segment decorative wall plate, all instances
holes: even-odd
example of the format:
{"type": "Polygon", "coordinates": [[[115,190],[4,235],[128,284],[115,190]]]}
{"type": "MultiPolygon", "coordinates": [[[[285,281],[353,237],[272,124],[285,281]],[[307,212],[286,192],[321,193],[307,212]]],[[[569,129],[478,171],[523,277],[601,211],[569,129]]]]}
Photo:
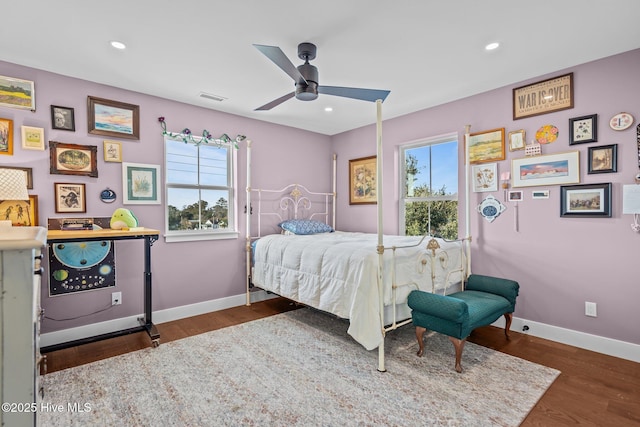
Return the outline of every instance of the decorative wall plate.
{"type": "Polygon", "coordinates": [[[115,192],[109,188],[108,187],[100,193],[100,198],[102,202],[107,203],[112,203],[116,200],[117,196],[115,192]]]}
{"type": "Polygon", "coordinates": [[[634,120],[633,116],[629,113],[621,112],[621,113],[614,115],[610,120],[609,124],[611,129],[621,131],[619,130],[624,130],[628,128],[633,124],[634,120]]]}
{"type": "Polygon", "coordinates": [[[541,144],[548,144],[553,142],[557,139],[559,131],[557,127],[553,125],[545,125],[540,127],[536,133],[536,141],[541,144]]]}
{"type": "Polygon", "coordinates": [[[477,208],[479,213],[490,223],[494,221],[506,208],[500,201],[491,195],[489,195],[483,200],[477,208]]]}

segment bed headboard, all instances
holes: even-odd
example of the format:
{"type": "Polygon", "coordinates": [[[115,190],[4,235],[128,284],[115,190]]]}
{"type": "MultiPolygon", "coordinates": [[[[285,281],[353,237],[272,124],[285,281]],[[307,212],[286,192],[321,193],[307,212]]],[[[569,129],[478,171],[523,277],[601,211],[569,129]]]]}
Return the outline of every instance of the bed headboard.
{"type": "Polygon", "coordinates": [[[335,192],[312,192],[303,185],[297,183],[288,185],[280,189],[252,189],[248,191],[250,197],[251,235],[252,240],[268,234],[280,233],[279,223],[288,219],[314,219],[330,225],[335,229],[335,217],[333,208],[335,204],[335,192]]]}

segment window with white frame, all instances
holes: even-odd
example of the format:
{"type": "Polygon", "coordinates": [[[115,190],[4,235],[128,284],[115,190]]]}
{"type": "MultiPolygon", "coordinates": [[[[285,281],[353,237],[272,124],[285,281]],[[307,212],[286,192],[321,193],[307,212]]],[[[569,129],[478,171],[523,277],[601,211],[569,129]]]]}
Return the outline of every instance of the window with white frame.
{"type": "Polygon", "coordinates": [[[235,162],[234,147],[229,144],[219,144],[203,143],[198,145],[166,136],[165,141],[166,213],[166,241],[200,240],[237,237],[235,214],[235,162]]]}
{"type": "Polygon", "coordinates": [[[401,186],[400,221],[400,228],[401,234],[410,235],[424,235],[428,230],[431,235],[448,239],[456,239],[458,235],[458,135],[453,133],[423,140],[400,146],[400,168],[401,176],[399,181],[401,186]]]}

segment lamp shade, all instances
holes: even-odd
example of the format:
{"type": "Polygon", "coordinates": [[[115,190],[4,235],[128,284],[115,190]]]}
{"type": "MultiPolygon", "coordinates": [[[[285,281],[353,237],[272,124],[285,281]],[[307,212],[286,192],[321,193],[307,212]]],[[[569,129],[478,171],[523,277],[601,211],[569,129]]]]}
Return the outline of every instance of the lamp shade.
{"type": "Polygon", "coordinates": [[[0,200],[29,200],[29,194],[28,196],[26,175],[24,171],[19,169],[6,169],[0,168],[0,200]]]}

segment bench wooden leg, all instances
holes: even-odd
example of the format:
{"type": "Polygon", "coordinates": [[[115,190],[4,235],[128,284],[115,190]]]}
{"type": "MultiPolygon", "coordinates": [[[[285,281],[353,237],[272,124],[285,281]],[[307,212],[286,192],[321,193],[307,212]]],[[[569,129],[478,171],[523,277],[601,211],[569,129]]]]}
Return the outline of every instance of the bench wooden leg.
{"type": "Polygon", "coordinates": [[[458,373],[462,373],[461,360],[462,354],[466,340],[466,339],[463,340],[448,336],[450,340],[453,344],[455,349],[455,369],[458,373]]]}
{"type": "Polygon", "coordinates": [[[512,313],[506,313],[504,314],[505,320],[505,335],[508,340],[510,337],[510,328],[512,321],[512,313]]]}
{"type": "Polygon", "coordinates": [[[423,355],[424,351],[424,342],[423,338],[426,331],[426,328],[418,326],[416,326],[416,337],[418,341],[419,347],[419,349],[416,356],[420,357],[423,355]]]}

